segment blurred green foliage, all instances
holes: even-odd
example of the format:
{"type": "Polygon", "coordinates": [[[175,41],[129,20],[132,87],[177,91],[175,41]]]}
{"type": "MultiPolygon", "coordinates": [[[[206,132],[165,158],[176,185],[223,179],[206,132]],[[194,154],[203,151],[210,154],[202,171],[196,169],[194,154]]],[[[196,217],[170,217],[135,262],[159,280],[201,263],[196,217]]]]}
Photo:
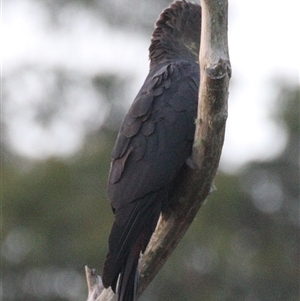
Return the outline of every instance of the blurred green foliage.
{"type": "MultiPolygon", "coordinates": [[[[141,300],[276,300],[297,301],[299,294],[299,222],[298,218],[299,200],[299,153],[294,151],[299,149],[299,119],[295,113],[298,109],[299,89],[291,87],[283,87],[279,95],[277,119],[287,128],[288,142],[285,149],[279,157],[266,162],[252,162],[237,174],[231,175],[220,172],[216,179],[217,190],[211,194],[184,238],[167,263],[141,298],[141,300]]],[[[100,270],[107,250],[107,239],[113,219],[113,215],[106,197],[106,180],[109,168],[110,154],[117,132],[103,128],[88,138],[82,151],[74,157],[65,160],[54,158],[44,161],[29,161],[23,158],[16,157],[6,150],[2,167],[3,187],[2,220],[2,268],[3,300],[81,300],[85,298],[84,265],[87,264],[100,270]],[[70,293],[64,291],[68,283],[72,283],[70,293]],[[60,277],[63,284],[61,288],[55,280],[60,277]]]]}

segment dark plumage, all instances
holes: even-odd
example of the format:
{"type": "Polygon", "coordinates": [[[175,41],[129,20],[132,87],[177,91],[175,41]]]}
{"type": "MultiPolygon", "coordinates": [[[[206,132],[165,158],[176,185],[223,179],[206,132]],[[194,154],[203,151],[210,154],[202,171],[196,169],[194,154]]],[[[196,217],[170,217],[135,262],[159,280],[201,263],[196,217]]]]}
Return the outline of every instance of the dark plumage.
{"type": "Polygon", "coordinates": [[[115,215],[115,219],[109,239],[109,249],[103,269],[102,278],[105,287],[111,286],[115,292],[119,275],[120,279],[117,291],[119,301],[131,301],[135,299],[138,275],[137,269],[140,253],[144,251],[156,226],[162,206],[166,202],[173,183],[187,159],[191,154],[195,128],[194,123],[196,117],[199,81],[199,71],[198,58],[200,39],[201,9],[199,5],[184,1],[176,1],[160,15],[153,33],[150,48],[150,72],[124,120],[117,138],[112,155],[112,160],[108,183],[108,195],[115,215]]]}

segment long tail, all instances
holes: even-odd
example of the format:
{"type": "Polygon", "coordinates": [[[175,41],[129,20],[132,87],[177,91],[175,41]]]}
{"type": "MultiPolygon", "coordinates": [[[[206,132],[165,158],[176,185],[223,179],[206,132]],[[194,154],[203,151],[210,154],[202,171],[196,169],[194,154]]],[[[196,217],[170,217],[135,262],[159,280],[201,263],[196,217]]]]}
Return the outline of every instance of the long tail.
{"type": "Polygon", "coordinates": [[[120,274],[120,278],[118,288],[118,300],[121,301],[129,301],[134,300],[136,299],[136,295],[138,284],[139,273],[138,272],[138,264],[140,252],[139,240],[137,243],[129,252],[128,256],[122,269],[120,274]]]}
{"type": "Polygon", "coordinates": [[[109,250],[104,265],[102,275],[102,280],[105,287],[111,286],[114,292],[116,292],[117,281],[119,277],[119,282],[117,291],[118,301],[134,301],[135,299],[138,282],[138,264],[140,253],[144,251],[149,241],[157,223],[161,207],[161,201],[156,199],[158,193],[153,193],[135,201],[125,205],[124,207],[120,208],[115,211],[115,220],[109,238],[109,250]]]}

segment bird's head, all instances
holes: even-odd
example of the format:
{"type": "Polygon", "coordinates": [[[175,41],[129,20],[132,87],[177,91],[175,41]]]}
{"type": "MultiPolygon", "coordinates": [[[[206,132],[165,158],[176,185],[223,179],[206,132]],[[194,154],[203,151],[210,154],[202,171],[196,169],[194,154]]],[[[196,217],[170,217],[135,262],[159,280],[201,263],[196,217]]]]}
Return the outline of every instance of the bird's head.
{"type": "Polygon", "coordinates": [[[151,65],[174,59],[183,59],[190,60],[195,62],[198,61],[200,43],[201,23],[201,7],[197,4],[182,0],[184,1],[177,1],[173,3],[166,9],[162,12],[157,21],[152,36],[151,44],[149,48],[149,56],[151,61],[151,65]]]}

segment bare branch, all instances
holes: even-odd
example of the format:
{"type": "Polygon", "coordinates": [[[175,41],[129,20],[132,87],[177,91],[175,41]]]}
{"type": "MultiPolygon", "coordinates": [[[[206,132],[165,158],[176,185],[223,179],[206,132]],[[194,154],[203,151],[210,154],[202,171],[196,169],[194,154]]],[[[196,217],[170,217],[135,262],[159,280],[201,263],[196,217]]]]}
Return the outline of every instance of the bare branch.
{"type": "Polygon", "coordinates": [[[198,113],[192,159],[192,165],[195,169],[186,169],[184,180],[177,188],[173,195],[172,203],[177,205],[168,212],[162,215],[145,253],[140,262],[140,275],[139,294],[145,289],[161,268],[173,251],[192,222],[211,189],[214,177],[216,173],[220,158],[224,139],[227,111],[228,89],[231,72],[228,50],[227,36],[228,10],[228,3],[224,0],[203,0],[202,5],[202,28],[200,54],[201,78],[200,84],[198,113]]]}
{"type": "MultiPolygon", "coordinates": [[[[212,188],[214,179],[218,166],[224,141],[225,127],[227,116],[228,87],[231,74],[227,40],[228,6],[227,0],[202,0],[202,28],[200,54],[200,66],[201,76],[199,96],[198,113],[196,124],[195,140],[192,157],[187,164],[193,168],[184,167],[184,176],[178,184],[171,198],[172,208],[162,214],[155,231],[147,248],[140,261],[139,267],[140,271],[140,280],[138,294],[142,293],[158,272],[176,247],[195,217],[198,211],[212,188]]],[[[99,296],[91,292],[89,284],[89,296],[96,296],[88,301],[114,300],[113,291],[104,289],[99,296]]]]}
{"type": "Polygon", "coordinates": [[[111,301],[115,300],[115,295],[113,291],[109,288],[110,289],[104,289],[104,287],[102,283],[101,277],[97,274],[95,269],[90,270],[87,266],[85,266],[85,270],[88,288],[88,297],[87,301],[111,301]]]}

